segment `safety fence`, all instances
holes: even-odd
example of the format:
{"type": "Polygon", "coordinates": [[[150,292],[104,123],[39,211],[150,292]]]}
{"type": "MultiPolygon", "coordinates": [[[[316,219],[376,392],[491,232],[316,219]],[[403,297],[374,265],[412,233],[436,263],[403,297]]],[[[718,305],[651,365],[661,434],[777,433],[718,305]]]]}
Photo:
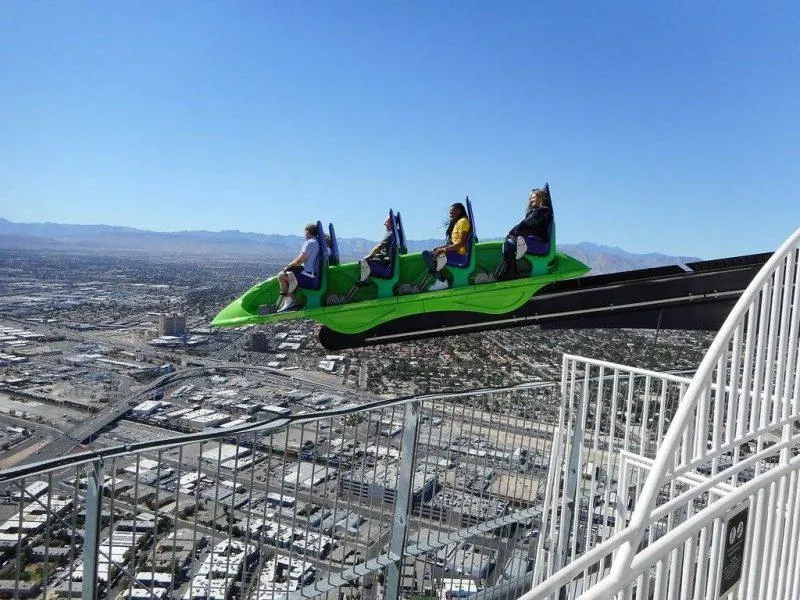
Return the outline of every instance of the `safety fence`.
{"type": "MultiPolygon", "coordinates": [[[[678,405],[644,419],[644,410],[654,403],[644,402],[642,420],[650,425],[636,444],[621,447],[610,486],[616,492],[613,503],[613,534],[606,538],[608,521],[583,526],[592,530],[592,547],[579,557],[571,546],[551,559],[555,568],[543,573],[522,600],[546,598],[727,598],[794,599],[800,597],[800,457],[800,375],[798,326],[800,319],[800,229],[783,244],[754,279],[723,325],[678,405]],[[669,427],[662,436],[662,425],[669,427]]],[[[579,528],[589,520],[576,507],[577,519],[569,511],[579,503],[568,491],[548,504],[549,529],[571,527],[571,537],[558,536],[558,543],[584,535],[579,528]]],[[[579,377],[564,377],[567,396],[579,377]]],[[[592,451],[575,432],[583,456],[592,451]]],[[[596,424],[597,419],[588,414],[587,425],[596,424]]]]}
{"type": "Polygon", "coordinates": [[[620,482],[626,454],[654,458],[691,379],[569,355],[565,355],[563,361],[562,402],[552,459],[551,480],[548,485],[543,518],[544,534],[538,542],[535,578],[539,582],[613,534],[618,524],[618,503],[638,494],[644,480],[639,476],[630,476],[622,488],[620,482]]]}
{"type": "Polygon", "coordinates": [[[435,595],[443,586],[522,591],[517,584],[532,567],[549,470],[552,441],[561,409],[557,384],[533,383],[510,388],[420,396],[285,418],[268,422],[80,453],[0,472],[0,541],[3,561],[0,572],[10,597],[157,598],[229,598],[398,597],[404,593],[435,595]]]}
{"type": "MultiPolygon", "coordinates": [[[[512,599],[571,561],[615,530],[616,483],[627,451],[654,457],[690,379],[565,355],[561,389],[550,383],[424,396],[349,407],[259,424],[80,454],[4,472],[0,479],[11,487],[14,513],[0,527],[19,598],[33,590],[54,597],[250,598],[310,598],[338,592],[343,597],[395,598],[403,594],[472,593],[478,598],[512,599]]],[[[631,475],[630,486],[642,485],[631,475]]]]}

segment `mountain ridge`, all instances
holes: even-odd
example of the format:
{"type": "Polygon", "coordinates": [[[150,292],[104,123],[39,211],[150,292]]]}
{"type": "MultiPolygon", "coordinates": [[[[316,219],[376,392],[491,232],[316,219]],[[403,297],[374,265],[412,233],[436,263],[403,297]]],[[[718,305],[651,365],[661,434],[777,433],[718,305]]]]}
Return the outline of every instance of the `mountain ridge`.
{"type": "MultiPolygon", "coordinates": [[[[85,225],[63,224],[49,222],[31,223],[16,223],[0,217],[0,249],[53,250],[127,251],[145,254],[171,254],[189,257],[212,256],[273,260],[291,259],[295,256],[302,242],[300,235],[265,234],[235,230],[212,231],[202,230],[189,230],[170,232],[158,232],[127,227],[96,224],[85,225]]],[[[672,256],[656,252],[641,254],[628,252],[618,247],[606,246],[590,242],[581,242],[577,244],[559,244],[559,249],[592,267],[592,272],[596,274],[683,263],[701,260],[695,257],[672,256]]],[[[355,260],[367,253],[377,242],[362,238],[338,238],[340,252],[344,260],[355,260]]],[[[414,252],[431,248],[440,243],[440,239],[407,240],[408,250],[414,252]]]]}

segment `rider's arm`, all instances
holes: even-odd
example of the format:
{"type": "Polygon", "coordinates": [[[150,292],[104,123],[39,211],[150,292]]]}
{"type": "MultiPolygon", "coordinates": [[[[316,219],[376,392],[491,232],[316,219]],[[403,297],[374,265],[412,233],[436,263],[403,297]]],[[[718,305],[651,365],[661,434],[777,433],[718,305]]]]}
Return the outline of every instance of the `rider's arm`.
{"type": "Polygon", "coordinates": [[[546,222],[546,220],[548,217],[548,209],[539,207],[535,209],[526,215],[525,219],[522,222],[526,228],[532,228],[541,225],[546,222]]]}
{"type": "Polygon", "coordinates": [[[529,231],[545,223],[548,217],[549,213],[546,208],[539,207],[527,212],[525,218],[516,225],[509,231],[509,235],[513,236],[520,235],[525,231],[529,231]]]}
{"type": "Polygon", "coordinates": [[[466,241],[465,238],[469,230],[461,227],[457,226],[453,228],[451,235],[450,243],[444,245],[439,247],[439,252],[444,253],[448,251],[452,251],[457,250],[465,245],[466,241]]]}
{"type": "Polygon", "coordinates": [[[295,267],[303,266],[308,257],[305,253],[301,251],[295,259],[288,263],[284,269],[284,271],[288,271],[295,267]]]}

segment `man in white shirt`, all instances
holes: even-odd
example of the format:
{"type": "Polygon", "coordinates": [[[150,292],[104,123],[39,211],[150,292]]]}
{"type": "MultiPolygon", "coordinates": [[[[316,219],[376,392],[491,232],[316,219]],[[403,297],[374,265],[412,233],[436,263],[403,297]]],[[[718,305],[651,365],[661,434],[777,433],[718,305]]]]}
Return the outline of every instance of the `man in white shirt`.
{"type": "Polygon", "coordinates": [[[294,290],[298,286],[309,289],[315,288],[319,254],[318,229],[317,224],[310,223],[305,226],[305,240],[297,257],[286,265],[284,269],[277,275],[281,289],[277,312],[282,312],[290,310],[296,306],[294,290]]]}

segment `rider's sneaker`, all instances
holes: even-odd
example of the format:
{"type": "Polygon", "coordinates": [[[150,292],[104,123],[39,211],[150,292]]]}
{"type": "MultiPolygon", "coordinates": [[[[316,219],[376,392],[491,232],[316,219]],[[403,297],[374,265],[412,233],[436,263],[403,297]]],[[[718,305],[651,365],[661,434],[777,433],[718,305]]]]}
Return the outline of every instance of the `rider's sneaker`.
{"type": "Polygon", "coordinates": [[[281,304],[281,305],[276,312],[281,313],[291,310],[296,307],[296,303],[294,300],[286,298],[281,304]]]}
{"type": "Polygon", "coordinates": [[[449,282],[446,280],[437,280],[427,289],[430,291],[437,291],[444,290],[449,288],[449,282]]]}

